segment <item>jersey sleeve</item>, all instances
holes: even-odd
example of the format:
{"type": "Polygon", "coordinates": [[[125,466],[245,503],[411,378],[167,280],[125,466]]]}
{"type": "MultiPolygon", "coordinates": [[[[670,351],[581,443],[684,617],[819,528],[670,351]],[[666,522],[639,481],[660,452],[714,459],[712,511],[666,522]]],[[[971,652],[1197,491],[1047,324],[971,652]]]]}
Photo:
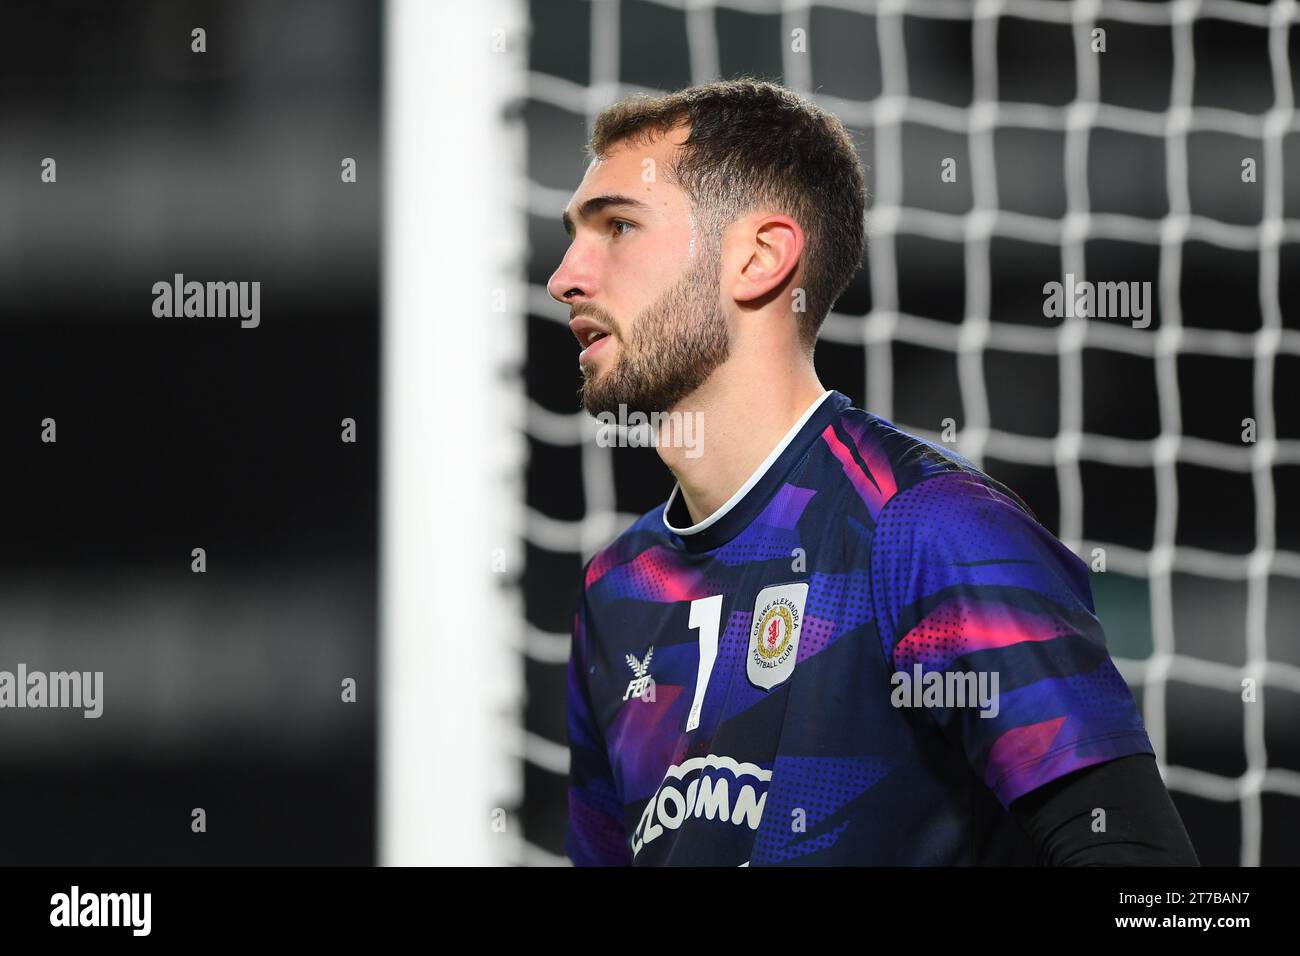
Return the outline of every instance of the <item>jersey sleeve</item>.
{"type": "Polygon", "coordinates": [[[916,709],[933,722],[1006,808],[1018,797],[1072,771],[1134,753],[1154,753],[1131,693],[1110,657],[1092,599],[1087,566],[1012,497],[975,473],[951,472],[927,478],[894,496],[882,510],[872,541],[872,577],[879,635],[891,672],[908,674],[912,685],[938,682],[927,675],[938,671],[949,688],[963,682],[969,690],[982,673],[994,705],[956,704],[952,695],[916,709]]]}
{"type": "Polygon", "coordinates": [[[622,820],[622,803],[617,791],[604,740],[595,716],[587,681],[589,628],[585,585],[574,613],[570,654],[567,666],[567,728],[570,759],[567,796],[567,819],[563,851],[576,866],[607,866],[630,865],[630,853],[622,820]]]}

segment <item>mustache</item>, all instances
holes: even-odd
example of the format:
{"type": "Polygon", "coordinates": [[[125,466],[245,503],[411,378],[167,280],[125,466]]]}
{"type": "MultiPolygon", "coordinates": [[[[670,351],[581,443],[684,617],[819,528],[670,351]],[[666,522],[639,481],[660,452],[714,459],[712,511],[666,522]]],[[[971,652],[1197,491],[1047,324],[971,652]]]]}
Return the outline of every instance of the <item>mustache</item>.
{"type": "Polygon", "coordinates": [[[570,314],[570,321],[582,316],[588,316],[594,319],[610,330],[611,334],[618,335],[618,324],[612,314],[592,303],[581,303],[571,307],[570,314]]]}

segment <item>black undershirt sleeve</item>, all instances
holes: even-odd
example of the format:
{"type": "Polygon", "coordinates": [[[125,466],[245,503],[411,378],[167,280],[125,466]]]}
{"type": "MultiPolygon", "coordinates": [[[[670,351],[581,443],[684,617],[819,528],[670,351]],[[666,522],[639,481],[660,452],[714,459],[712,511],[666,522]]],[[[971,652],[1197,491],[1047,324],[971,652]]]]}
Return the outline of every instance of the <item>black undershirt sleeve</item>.
{"type": "Polygon", "coordinates": [[[1200,866],[1194,849],[1151,755],[1134,754],[1078,770],[1055,780],[1015,800],[1010,805],[1011,814],[1031,838],[1039,854],[1039,863],[1050,866],[1200,866]],[[1095,810],[1104,809],[1104,819],[1095,810]]]}

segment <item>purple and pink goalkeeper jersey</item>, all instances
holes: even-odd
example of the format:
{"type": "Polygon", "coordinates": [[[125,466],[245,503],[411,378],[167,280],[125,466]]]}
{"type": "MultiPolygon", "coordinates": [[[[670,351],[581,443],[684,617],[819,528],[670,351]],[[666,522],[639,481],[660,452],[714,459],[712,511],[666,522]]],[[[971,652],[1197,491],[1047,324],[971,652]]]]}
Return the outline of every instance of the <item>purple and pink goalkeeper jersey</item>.
{"type": "Polygon", "coordinates": [[[1035,863],[1034,849],[1006,809],[1015,798],[1076,769],[1152,749],[1130,692],[1108,655],[1084,563],[1041,526],[1015,494],[964,459],[854,406],[848,397],[831,389],[812,406],[741,496],[693,528],[676,487],[668,501],[645,515],[588,562],[574,620],[568,678],[569,792],[565,853],[578,865],[975,865],[1035,863]]]}

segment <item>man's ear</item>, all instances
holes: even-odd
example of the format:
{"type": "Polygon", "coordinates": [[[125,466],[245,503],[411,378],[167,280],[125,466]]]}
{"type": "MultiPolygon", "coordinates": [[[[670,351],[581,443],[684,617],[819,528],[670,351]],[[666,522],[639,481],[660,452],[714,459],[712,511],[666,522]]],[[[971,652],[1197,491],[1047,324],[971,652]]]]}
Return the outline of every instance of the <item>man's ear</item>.
{"type": "Polygon", "coordinates": [[[779,292],[793,275],[801,259],[805,243],[805,235],[798,223],[789,216],[778,214],[767,214],[743,219],[735,225],[736,260],[740,264],[731,281],[731,298],[740,303],[757,304],[779,292]]]}

